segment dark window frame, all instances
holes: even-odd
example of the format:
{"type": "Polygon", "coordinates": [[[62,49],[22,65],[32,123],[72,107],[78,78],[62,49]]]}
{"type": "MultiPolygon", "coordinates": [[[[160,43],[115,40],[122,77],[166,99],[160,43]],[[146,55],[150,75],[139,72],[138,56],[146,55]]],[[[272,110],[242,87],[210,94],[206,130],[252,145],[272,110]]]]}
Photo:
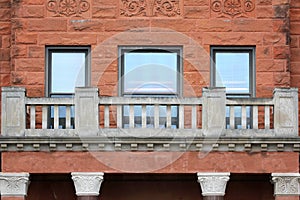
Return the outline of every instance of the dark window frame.
{"type": "Polygon", "coordinates": [[[182,79],[183,73],[183,63],[182,58],[183,50],[183,46],[119,46],[118,48],[119,58],[118,62],[119,70],[118,77],[119,87],[119,96],[168,96],[172,96],[181,97],[183,93],[182,89],[183,87],[182,79]],[[137,94],[139,93],[133,94],[125,93],[124,90],[124,79],[122,78],[124,75],[125,68],[124,59],[124,54],[130,52],[139,53],[139,52],[143,53],[147,53],[147,52],[151,53],[168,52],[177,53],[177,86],[176,84],[177,89],[176,93],[172,94],[152,94],[154,93],[148,94],[145,93],[141,94],[137,94]]]}
{"type": "Polygon", "coordinates": [[[89,87],[91,84],[91,47],[89,46],[46,46],[45,64],[46,68],[45,73],[45,93],[48,98],[52,95],[73,95],[73,93],[52,93],[51,85],[52,77],[52,72],[51,74],[52,68],[52,53],[57,53],[55,52],[64,53],[84,53],[86,54],[85,65],[85,87],[89,87]]]}
{"type": "Polygon", "coordinates": [[[256,93],[256,50],[255,46],[211,46],[211,53],[210,51],[211,57],[211,70],[210,83],[211,87],[216,87],[216,53],[249,53],[249,93],[227,93],[228,98],[229,97],[255,97],[256,93]]]}

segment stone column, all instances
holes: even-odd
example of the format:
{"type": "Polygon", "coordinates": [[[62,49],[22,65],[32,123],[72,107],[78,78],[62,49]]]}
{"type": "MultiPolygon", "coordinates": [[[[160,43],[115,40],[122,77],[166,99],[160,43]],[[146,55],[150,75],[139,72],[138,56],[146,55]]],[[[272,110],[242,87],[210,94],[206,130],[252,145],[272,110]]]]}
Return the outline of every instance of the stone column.
{"type": "Polygon", "coordinates": [[[197,173],[198,179],[198,183],[199,181],[202,191],[202,195],[204,200],[223,200],[224,194],[225,196],[226,185],[229,179],[230,173],[197,173]]]}
{"type": "Polygon", "coordinates": [[[25,200],[25,195],[26,197],[27,193],[29,182],[29,173],[0,173],[0,184],[1,200],[25,200]]]}
{"type": "Polygon", "coordinates": [[[299,182],[300,178],[300,174],[298,173],[272,173],[272,182],[274,185],[274,195],[276,200],[299,200],[300,190],[300,186],[299,182]]]}
{"type": "Polygon", "coordinates": [[[101,185],[101,184],[103,180],[104,173],[100,172],[73,172],[72,174],[71,172],[73,182],[74,182],[77,198],[77,200],[97,200],[98,198],[101,185]]]}

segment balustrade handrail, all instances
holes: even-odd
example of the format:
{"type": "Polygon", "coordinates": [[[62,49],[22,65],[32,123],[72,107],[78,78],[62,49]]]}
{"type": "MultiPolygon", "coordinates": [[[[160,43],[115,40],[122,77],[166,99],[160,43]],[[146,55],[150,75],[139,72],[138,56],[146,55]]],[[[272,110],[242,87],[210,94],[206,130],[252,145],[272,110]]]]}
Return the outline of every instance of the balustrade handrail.
{"type": "Polygon", "coordinates": [[[65,98],[67,97],[59,98],[48,97],[34,98],[26,97],[25,100],[25,104],[28,105],[59,105],[63,106],[70,105],[74,105],[74,97],[65,98]]]}
{"type": "Polygon", "coordinates": [[[274,105],[274,99],[272,98],[227,98],[226,101],[226,105],[231,106],[257,106],[270,105],[268,106],[274,105]]]}
{"type": "Polygon", "coordinates": [[[201,97],[197,98],[177,97],[99,97],[99,104],[102,105],[199,105],[203,102],[201,97]]]}

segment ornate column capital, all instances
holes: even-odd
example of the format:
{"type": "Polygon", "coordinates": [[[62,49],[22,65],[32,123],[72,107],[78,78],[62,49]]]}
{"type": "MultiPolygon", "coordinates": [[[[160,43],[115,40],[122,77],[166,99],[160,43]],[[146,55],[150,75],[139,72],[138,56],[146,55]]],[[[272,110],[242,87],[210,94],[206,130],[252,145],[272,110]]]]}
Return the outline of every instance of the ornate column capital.
{"type": "Polygon", "coordinates": [[[101,184],[103,180],[104,173],[100,172],[73,172],[72,174],[71,172],[73,182],[74,182],[76,193],[77,196],[98,196],[100,190],[101,184]]]}
{"type": "Polygon", "coordinates": [[[0,173],[0,188],[1,196],[26,196],[29,183],[29,173],[0,173]]]}
{"type": "Polygon", "coordinates": [[[272,173],[272,182],[274,185],[274,194],[275,196],[280,195],[300,195],[300,186],[299,182],[300,178],[300,174],[298,173],[272,173]]]}
{"type": "Polygon", "coordinates": [[[202,191],[202,195],[205,196],[224,196],[225,194],[226,185],[229,179],[230,174],[229,172],[227,173],[197,173],[198,179],[198,183],[199,181],[202,191]]]}

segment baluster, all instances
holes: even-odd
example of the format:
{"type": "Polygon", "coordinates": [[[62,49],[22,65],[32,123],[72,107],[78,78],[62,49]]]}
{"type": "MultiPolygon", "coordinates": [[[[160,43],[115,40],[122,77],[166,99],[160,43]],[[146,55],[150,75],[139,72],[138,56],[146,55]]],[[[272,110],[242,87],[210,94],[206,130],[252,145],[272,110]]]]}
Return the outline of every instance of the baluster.
{"type": "Polygon", "coordinates": [[[48,117],[48,106],[44,106],[46,105],[42,106],[42,129],[47,129],[48,117]]]}
{"type": "Polygon", "coordinates": [[[134,105],[129,105],[129,126],[130,128],[134,128],[135,121],[134,118],[135,118],[134,113],[134,105]]]}
{"type": "Polygon", "coordinates": [[[159,121],[160,117],[159,112],[159,105],[154,105],[154,128],[159,128],[159,121]]]}
{"type": "Polygon", "coordinates": [[[109,105],[105,105],[104,108],[104,128],[109,128],[110,126],[110,122],[109,109],[109,105]]]}
{"type": "Polygon", "coordinates": [[[192,117],[191,115],[192,119],[192,129],[196,129],[197,127],[197,119],[198,121],[197,112],[197,107],[198,106],[194,105],[192,107],[192,117]]]}
{"type": "Polygon", "coordinates": [[[183,105],[179,105],[179,129],[184,129],[184,106],[183,105]]]}
{"type": "Polygon", "coordinates": [[[142,105],[142,128],[146,128],[147,126],[147,116],[146,109],[146,105],[142,105]]]}
{"type": "Polygon", "coordinates": [[[167,105],[166,110],[167,111],[166,116],[166,121],[167,119],[166,123],[166,127],[168,128],[171,128],[172,124],[172,119],[171,106],[169,105],[167,105]]]}
{"type": "Polygon", "coordinates": [[[54,129],[58,129],[59,127],[59,106],[58,105],[54,105],[54,129]]]}
{"type": "Polygon", "coordinates": [[[35,129],[36,123],[36,109],[35,105],[31,105],[30,108],[30,127],[31,129],[35,129]]]}
{"type": "Polygon", "coordinates": [[[258,106],[253,106],[253,129],[258,129],[258,106]]]}
{"type": "Polygon", "coordinates": [[[229,121],[230,125],[230,129],[234,129],[235,127],[235,107],[233,106],[229,106],[229,117],[230,117],[229,121]]]}
{"type": "Polygon", "coordinates": [[[270,129],[270,107],[271,106],[267,105],[265,107],[265,129],[270,129]]]}
{"type": "Polygon", "coordinates": [[[66,116],[65,123],[66,129],[70,129],[71,127],[71,106],[66,106],[66,116]]]}
{"type": "Polygon", "coordinates": [[[124,106],[120,105],[117,105],[117,126],[118,128],[122,128],[123,125],[122,120],[122,107],[124,106]]]}
{"type": "Polygon", "coordinates": [[[242,122],[241,121],[242,124],[242,129],[246,129],[247,122],[246,107],[247,106],[242,106],[242,117],[241,115],[242,120],[241,118],[242,122]]]}

